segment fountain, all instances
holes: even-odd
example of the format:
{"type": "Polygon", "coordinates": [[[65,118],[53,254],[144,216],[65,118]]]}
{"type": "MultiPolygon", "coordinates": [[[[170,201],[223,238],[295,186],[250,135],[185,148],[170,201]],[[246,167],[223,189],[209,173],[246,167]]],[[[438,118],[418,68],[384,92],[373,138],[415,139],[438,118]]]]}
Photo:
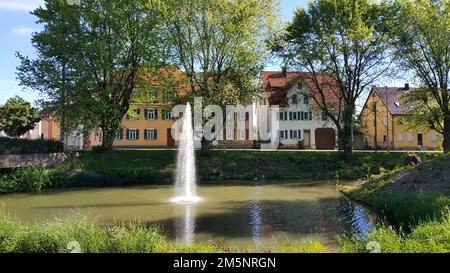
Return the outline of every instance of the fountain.
{"type": "Polygon", "coordinates": [[[179,138],[179,145],[177,157],[177,166],[176,173],[175,192],[176,196],[170,200],[173,202],[178,203],[194,203],[200,201],[201,198],[196,195],[196,173],[195,160],[193,136],[192,117],[192,112],[190,104],[188,102],[182,120],[182,132],[179,138]]]}

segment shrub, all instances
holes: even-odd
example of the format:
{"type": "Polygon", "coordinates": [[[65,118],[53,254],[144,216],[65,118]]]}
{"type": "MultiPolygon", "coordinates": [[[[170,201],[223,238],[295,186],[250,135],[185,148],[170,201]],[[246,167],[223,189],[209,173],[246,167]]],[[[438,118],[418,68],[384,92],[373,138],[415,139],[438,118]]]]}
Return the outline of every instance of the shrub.
{"type": "Polygon", "coordinates": [[[6,152],[6,147],[4,145],[0,144],[0,155],[5,155],[7,151],[6,152]]]}
{"type": "Polygon", "coordinates": [[[20,168],[7,175],[0,176],[0,193],[25,192],[36,192],[41,190],[50,186],[50,182],[49,171],[46,169],[41,169],[29,167],[24,168],[20,168]]]}
{"type": "Polygon", "coordinates": [[[58,141],[50,140],[44,140],[40,139],[36,140],[21,139],[15,138],[10,138],[0,137],[0,146],[3,146],[5,150],[4,154],[23,154],[46,153],[58,153],[64,151],[63,143],[58,141]]]}
{"type": "Polygon", "coordinates": [[[92,151],[99,154],[105,153],[109,151],[110,151],[110,150],[101,145],[97,145],[99,146],[94,146],[92,147],[92,151]]]}

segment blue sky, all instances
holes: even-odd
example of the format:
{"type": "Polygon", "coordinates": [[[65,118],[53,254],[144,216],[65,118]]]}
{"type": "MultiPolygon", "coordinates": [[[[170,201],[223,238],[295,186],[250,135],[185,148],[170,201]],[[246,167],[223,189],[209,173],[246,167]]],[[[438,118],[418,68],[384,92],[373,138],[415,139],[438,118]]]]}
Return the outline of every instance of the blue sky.
{"type": "MultiPolygon", "coordinates": [[[[33,101],[38,98],[38,94],[31,91],[24,91],[18,85],[15,74],[16,68],[19,63],[14,52],[19,51],[22,55],[34,56],[34,51],[31,45],[31,33],[38,30],[40,26],[35,23],[36,18],[29,13],[44,2],[44,0],[0,0],[0,92],[0,104],[4,103],[9,98],[18,95],[29,101],[33,101]]],[[[307,0],[281,0],[281,12],[283,21],[289,21],[292,17],[296,7],[301,6],[306,6],[307,0]]],[[[275,65],[270,68],[277,68],[275,65]]]]}

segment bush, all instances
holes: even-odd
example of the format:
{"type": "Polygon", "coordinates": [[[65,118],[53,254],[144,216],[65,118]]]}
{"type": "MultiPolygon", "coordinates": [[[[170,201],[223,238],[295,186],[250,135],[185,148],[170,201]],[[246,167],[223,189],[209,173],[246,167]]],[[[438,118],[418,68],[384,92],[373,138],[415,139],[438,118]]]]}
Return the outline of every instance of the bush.
{"type": "Polygon", "coordinates": [[[7,175],[0,176],[0,193],[25,192],[37,192],[41,190],[50,186],[50,181],[49,171],[46,169],[41,169],[29,167],[17,169],[13,172],[7,175]]]}
{"type": "MultiPolygon", "coordinates": [[[[63,143],[58,141],[50,140],[43,140],[41,139],[37,140],[33,140],[13,138],[8,138],[2,137],[0,140],[0,146],[4,147],[4,154],[23,154],[46,153],[58,153],[64,151],[63,143]]],[[[0,148],[0,155],[2,150],[1,148],[0,148]]]]}
{"type": "Polygon", "coordinates": [[[4,145],[0,144],[0,155],[5,155],[7,151],[6,152],[6,147],[4,145]]]}
{"type": "Polygon", "coordinates": [[[99,146],[94,146],[92,147],[92,151],[98,154],[106,153],[106,152],[110,151],[110,150],[101,145],[97,145],[99,146]]]}

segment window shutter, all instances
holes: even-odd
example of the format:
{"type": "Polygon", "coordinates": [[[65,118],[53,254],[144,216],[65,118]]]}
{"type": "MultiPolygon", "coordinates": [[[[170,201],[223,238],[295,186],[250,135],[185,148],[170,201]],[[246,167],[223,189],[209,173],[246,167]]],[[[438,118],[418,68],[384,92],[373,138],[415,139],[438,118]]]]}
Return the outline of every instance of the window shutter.
{"type": "Polygon", "coordinates": [[[301,114],[301,118],[299,119],[304,120],[304,112],[299,113],[301,114]]]}
{"type": "Polygon", "coordinates": [[[298,111],[297,114],[297,120],[301,120],[301,114],[300,113],[302,112],[298,111]]]}
{"type": "Polygon", "coordinates": [[[298,139],[301,139],[302,138],[301,131],[299,128],[298,133],[298,139]]]}
{"type": "Polygon", "coordinates": [[[147,140],[148,138],[148,130],[146,129],[144,129],[144,140],[147,140]]]}
{"type": "Polygon", "coordinates": [[[290,130],[290,139],[293,139],[293,130],[290,130]]]}
{"type": "Polygon", "coordinates": [[[126,139],[129,140],[129,129],[126,129],[126,139]]]}
{"type": "Polygon", "coordinates": [[[136,140],[139,140],[140,136],[139,138],[139,131],[141,130],[137,129],[136,132],[136,140]]]}
{"type": "Polygon", "coordinates": [[[312,112],[309,112],[309,119],[312,120],[313,119],[312,112]]]}
{"type": "Polygon", "coordinates": [[[158,118],[158,109],[156,109],[154,110],[155,116],[155,120],[159,119],[158,118]]]}
{"type": "Polygon", "coordinates": [[[148,118],[148,109],[144,109],[144,119],[147,120],[148,118]]]}
{"type": "Polygon", "coordinates": [[[154,138],[156,141],[157,137],[157,129],[155,129],[154,132],[154,138]]]}
{"type": "Polygon", "coordinates": [[[289,135],[288,134],[288,130],[285,130],[285,137],[287,140],[289,135]]]}
{"type": "Polygon", "coordinates": [[[293,113],[291,112],[289,112],[289,120],[293,120],[293,113]]]}

